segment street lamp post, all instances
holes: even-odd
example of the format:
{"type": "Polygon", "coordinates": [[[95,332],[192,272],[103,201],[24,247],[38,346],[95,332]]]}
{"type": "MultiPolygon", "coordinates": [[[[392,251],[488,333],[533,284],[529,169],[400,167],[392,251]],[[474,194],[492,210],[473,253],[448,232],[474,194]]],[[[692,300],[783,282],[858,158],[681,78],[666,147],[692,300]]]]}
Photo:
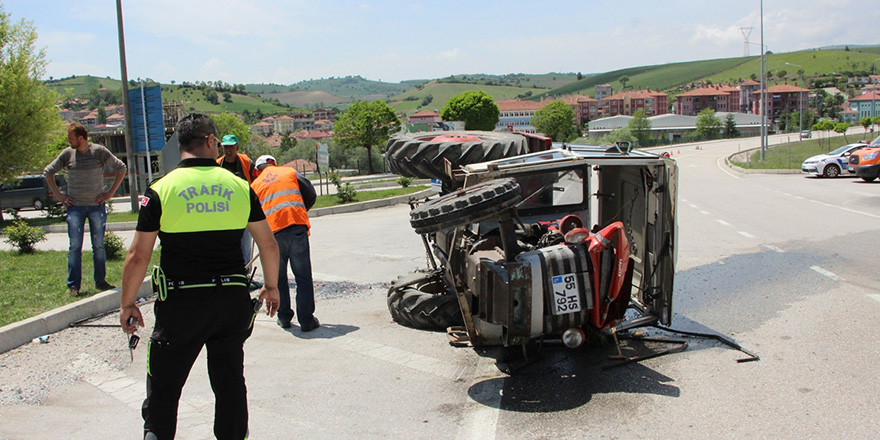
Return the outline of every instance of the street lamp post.
{"type": "MultiPolygon", "coordinates": [[[[802,139],[803,127],[803,97],[799,95],[799,114],[800,118],[799,123],[799,138],[802,139]]],[[[803,66],[791,63],[786,62],[785,64],[787,65],[803,68],[803,66]]],[[[803,75],[801,75],[801,79],[805,86],[806,84],[803,75]]]]}
{"type": "Polygon", "coordinates": [[[760,158],[762,162],[765,160],[765,153],[767,146],[767,118],[766,99],[765,76],[765,65],[764,60],[766,51],[764,43],[763,20],[763,0],[760,0],[760,35],[761,57],[761,114],[762,118],[761,129],[761,150],[760,158]]]}

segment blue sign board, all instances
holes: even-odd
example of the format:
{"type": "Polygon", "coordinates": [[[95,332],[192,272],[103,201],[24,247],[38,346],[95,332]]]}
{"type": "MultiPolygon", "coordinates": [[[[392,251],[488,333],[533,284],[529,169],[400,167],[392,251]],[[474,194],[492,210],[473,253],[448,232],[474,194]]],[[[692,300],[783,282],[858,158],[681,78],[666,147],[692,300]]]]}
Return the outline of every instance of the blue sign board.
{"type": "Polygon", "coordinates": [[[165,145],[165,134],[163,110],[160,85],[128,90],[131,113],[132,136],[135,153],[143,153],[147,151],[145,131],[149,135],[149,151],[161,151],[165,145]],[[146,131],[145,126],[144,110],[146,106],[146,131]]]}

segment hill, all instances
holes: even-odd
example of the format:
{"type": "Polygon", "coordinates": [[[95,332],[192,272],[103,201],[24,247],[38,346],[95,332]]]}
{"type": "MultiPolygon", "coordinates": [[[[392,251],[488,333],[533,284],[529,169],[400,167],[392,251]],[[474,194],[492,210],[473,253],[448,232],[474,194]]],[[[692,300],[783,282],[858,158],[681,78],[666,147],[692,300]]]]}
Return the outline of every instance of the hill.
{"type": "Polygon", "coordinates": [[[387,98],[388,104],[401,114],[411,114],[423,110],[438,110],[443,107],[450,98],[468,90],[483,90],[496,101],[515,98],[519,96],[529,95],[535,92],[534,88],[497,85],[487,85],[463,83],[452,83],[433,81],[421,87],[387,98]]]}

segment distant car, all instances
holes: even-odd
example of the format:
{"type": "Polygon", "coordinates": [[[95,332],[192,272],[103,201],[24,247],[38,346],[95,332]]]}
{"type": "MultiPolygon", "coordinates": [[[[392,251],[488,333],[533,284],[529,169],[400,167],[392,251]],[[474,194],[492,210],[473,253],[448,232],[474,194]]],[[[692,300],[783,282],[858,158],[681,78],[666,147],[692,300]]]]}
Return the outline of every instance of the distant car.
{"type": "MultiPolygon", "coordinates": [[[[38,210],[44,210],[49,204],[58,205],[57,201],[51,193],[45,178],[41,175],[27,175],[18,177],[10,184],[4,184],[0,185],[0,210],[4,211],[9,210],[33,209],[38,210]]],[[[63,176],[55,175],[55,180],[56,184],[62,192],[66,190],[66,181],[63,176]]]]}
{"type": "Polygon", "coordinates": [[[802,139],[806,139],[811,138],[811,131],[809,130],[804,130],[800,132],[800,138],[802,139]]]}
{"type": "Polygon", "coordinates": [[[849,164],[849,157],[855,151],[867,147],[866,143],[855,143],[843,146],[826,154],[823,154],[811,157],[805,160],[802,165],[802,172],[822,177],[837,177],[843,172],[852,173],[854,172],[849,164]]]}

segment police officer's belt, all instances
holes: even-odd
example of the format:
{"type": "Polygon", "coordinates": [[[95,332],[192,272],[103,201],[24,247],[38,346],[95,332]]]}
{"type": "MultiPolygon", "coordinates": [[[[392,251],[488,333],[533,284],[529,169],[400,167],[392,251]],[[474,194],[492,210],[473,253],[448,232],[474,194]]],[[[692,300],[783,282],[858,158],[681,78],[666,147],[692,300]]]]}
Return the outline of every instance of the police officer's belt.
{"type": "Polygon", "coordinates": [[[237,286],[248,287],[248,277],[243,274],[219,275],[204,277],[191,277],[184,279],[167,279],[159,266],[154,266],[151,278],[153,290],[159,295],[159,300],[164,301],[169,290],[178,290],[213,287],[230,286],[237,286]]]}

